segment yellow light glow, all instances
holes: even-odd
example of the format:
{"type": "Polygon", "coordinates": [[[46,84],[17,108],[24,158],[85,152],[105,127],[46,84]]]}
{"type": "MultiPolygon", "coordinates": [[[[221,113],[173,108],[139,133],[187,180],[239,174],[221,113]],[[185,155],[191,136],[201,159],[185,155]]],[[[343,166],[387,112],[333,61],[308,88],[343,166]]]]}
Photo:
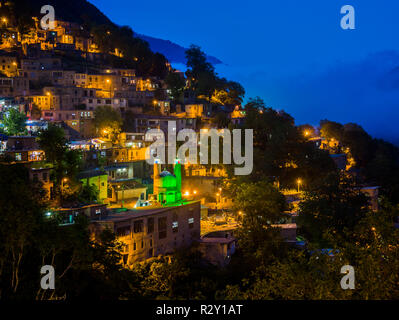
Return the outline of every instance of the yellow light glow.
{"type": "Polygon", "coordinates": [[[189,196],[190,192],[189,194],[189,191],[187,191],[183,194],[186,196],[189,196]]]}
{"type": "Polygon", "coordinates": [[[197,191],[195,190],[192,192],[195,194],[197,194],[197,191]]]}

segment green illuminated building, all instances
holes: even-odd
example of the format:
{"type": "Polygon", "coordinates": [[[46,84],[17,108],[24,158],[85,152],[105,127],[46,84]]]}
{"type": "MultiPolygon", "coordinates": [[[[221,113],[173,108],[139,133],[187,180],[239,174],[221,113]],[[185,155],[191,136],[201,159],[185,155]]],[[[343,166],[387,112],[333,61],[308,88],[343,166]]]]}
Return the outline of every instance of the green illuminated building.
{"type": "Polygon", "coordinates": [[[160,173],[160,164],[156,161],[154,164],[154,194],[159,203],[163,205],[168,205],[177,203],[182,201],[181,186],[181,165],[180,160],[176,159],[174,167],[174,174],[170,173],[171,172],[165,170],[160,173]]]}

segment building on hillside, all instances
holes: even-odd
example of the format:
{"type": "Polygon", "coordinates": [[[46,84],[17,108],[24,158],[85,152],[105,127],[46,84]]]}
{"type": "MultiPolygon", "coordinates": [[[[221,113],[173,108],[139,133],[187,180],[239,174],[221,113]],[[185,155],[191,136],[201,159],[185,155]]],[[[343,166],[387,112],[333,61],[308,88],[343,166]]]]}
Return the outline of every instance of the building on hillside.
{"type": "Polygon", "coordinates": [[[94,111],[78,110],[42,110],[42,114],[41,119],[51,122],[62,122],[72,130],[74,130],[79,137],[80,138],[86,139],[95,137],[94,115],[94,111]]]}
{"type": "Polygon", "coordinates": [[[240,110],[239,106],[236,106],[232,113],[230,113],[230,115],[231,121],[233,125],[242,125],[244,121],[245,117],[245,111],[241,110],[240,110]]]}
{"type": "Polygon", "coordinates": [[[109,106],[113,108],[113,109],[117,111],[122,112],[126,111],[126,110],[128,106],[128,100],[124,98],[98,98],[85,97],[81,103],[85,104],[88,110],[94,110],[99,106],[109,106]]]}
{"type": "Polygon", "coordinates": [[[18,64],[17,57],[13,54],[6,52],[0,52],[0,73],[1,73],[8,77],[16,77],[18,73],[18,64]]]}
{"type": "Polygon", "coordinates": [[[176,159],[174,167],[174,172],[173,174],[166,170],[161,172],[161,165],[157,160],[154,164],[153,182],[154,188],[154,195],[159,203],[163,205],[171,203],[175,203],[182,200],[181,185],[182,187],[182,178],[181,165],[180,160],[176,159]]]}
{"type": "Polygon", "coordinates": [[[40,161],[44,160],[44,151],[40,149],[37,142],[35,137],[29,136],[12,136],[8,137],[7,148],[5,152],[7,156],[8,156],[14,161],[30,162],[31,161],[40,161]]]}
{"type": "Polygon", "coordinates": [[[51,168],[49,167],[35,166],[30,166],[29,171],[30,179],[34,182],[39,182],[42,184],[42,188],[45,190],[46,194],[45,196],[47,200],[51,199],[52,198],[53,188],[53,183],[50,179],[51,168]]]}
{"type": "MultiPolygon", "coordinates": [[[[53,211],[61,217],[61,226],[71,225],[75,223],[75,219],[80,215],[83,215],[87,217],[92,221],[104,219],[107,215],[107,204],[77,204],[71,207],[64,207],[56,209],[53,211]]],[[[52,216],[53,212],[49,211],[47,216],[52,216]]]]}
{"type": "Polygon", "coordinates": [[[200,237],[200,202],[187,202],[163,207],[143,208],[117,213],[110,213],[108,216],[92,221],[90,228],[95,237],[105,228],[109,228],[116,233],[118,240],[124,244],[124,248],[122,252],[123,262],[127,266],[137,262],[143,261],[149,258],[173,253],[176,249],[188,247],[194,242],[199,241],[200,237]]]}
{"type": "Polygon", "coordinates": [[[27,79],[19,77],[10,78],[8,77],[0,77],[0,96],[7,97],[24,96],[29,94],[29,82],[27,79]]]}
{"type": "Polygon", "coordinates": [[[226,230],[222,231],[211,232],[201,237],[199,244],[199,249],[203,256],[203,258],[212,264],[222,267],[226,266],[230,261],[232,256],[235,252],[236,248],[236,243],[237,241],[233,234],[233,230],[226,230]]]}

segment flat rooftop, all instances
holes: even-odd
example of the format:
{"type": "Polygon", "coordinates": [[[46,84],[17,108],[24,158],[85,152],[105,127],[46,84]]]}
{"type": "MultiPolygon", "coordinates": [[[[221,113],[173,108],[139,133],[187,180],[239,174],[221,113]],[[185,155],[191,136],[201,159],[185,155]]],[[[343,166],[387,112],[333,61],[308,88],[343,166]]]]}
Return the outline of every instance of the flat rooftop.
{"type": "Polygon", "coordinates": [[[189,205],[200,202],[199,200],[197,201],[183,201],[179,203],[164,206],[160,206],[142,207],[136,209],[132,209],[119,213],[110,213],[105,217],[104,217],[97,221],[107,221],[118,222],[128,220],[132,218],[140,217],[144,217],[164,212],[170,210],[171,208],[184,206],[189,205]]]}

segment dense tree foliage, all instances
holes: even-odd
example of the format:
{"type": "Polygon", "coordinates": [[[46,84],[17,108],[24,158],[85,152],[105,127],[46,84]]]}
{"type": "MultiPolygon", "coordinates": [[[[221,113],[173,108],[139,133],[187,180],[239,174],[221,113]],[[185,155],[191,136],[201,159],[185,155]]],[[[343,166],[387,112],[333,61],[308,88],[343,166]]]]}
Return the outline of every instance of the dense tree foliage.
{"type": "Polygon", "coordinates": [[[3,114],[3,118],[2,122],[4,127],[4,130],[7,135],[13,136],[22,135],[27,133],[26,124],[26,122],[27,118],[25,114],[18,111],[17,109],[12,108],[3,114]]]}
{"type": "MultiPolygon", "coordinates": [[[[39,133],[38,138],[39,147],[45,152],[46,161],[53,166],[54,197],[61,199],[66,190],[65,185],[76,188],[78,185],[76,179],[77,174],[81,164],[81,156],[80,152],[76,150],[72,150],[67,147],[67,142],[64,131],[63,129],[55,125],[50,124],[47,129],[39,133]]],[[[70,191],[74,192],[75,190],[70,191]]]]}
{"type": "Polygon", "coordinates": [[[118,135],[121,131],[121,127],[123,123],[122,119],[119,113],[110,106],[98,106],[95,111],[95,118],[94,123],[97,131],[100,135],[109,139],[114,142],[117,140],[118,135]]]}
{"type": "Polygon", "coordinates": [[[344,152],[348,153],[354,158],[355,164],[354,168],[357,173],[357,183],[371,183],[381,187],[381,190],[384,195],[388,196],[390,200],[396,202],[399,198],[399,148],[383,140],[371,138],[359,125],[351,123],[343,125],[332,121],[324,120],[320,122],[321,136],[329,140],[334,139],[340,143],[336,152],[344,152]]]}

